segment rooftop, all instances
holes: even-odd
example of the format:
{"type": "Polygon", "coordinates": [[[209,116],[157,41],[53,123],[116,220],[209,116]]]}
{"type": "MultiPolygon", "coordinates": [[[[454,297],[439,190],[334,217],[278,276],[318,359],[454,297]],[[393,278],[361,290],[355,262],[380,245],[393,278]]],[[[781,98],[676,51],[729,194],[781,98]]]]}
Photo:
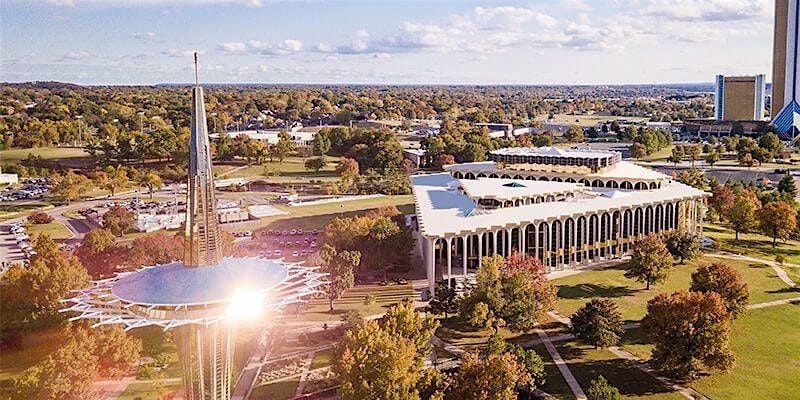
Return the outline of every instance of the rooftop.
{"type": "MultiPolygon", "coordinates": [[[[411,176],[415,199],[419,228],[422,235],[428,237],[460,236],[464,234],[550,219],[614,209],[651,203],[701,197],[705,195],[702,191],[674,181],[664,183],[660,189],[648,190],[625,190],[601,188],[584,188],[585,195],[567,201],[533,204],[473,212],[476,207],[475,202],[466,195],[454,189],[454,180],[449,173],[411,176]]],[[[553,188],[563,188],[564,183],[536,181],[539,190],[547,190],[545,185],[554,185],[553,188]]],[[[494,191],[506,190],[503,184],[509,181],[501,179],[487,179],[495,182],[494,191]]],[[[492,190],[489,183],[481,190],[492,190]]],[[[521,184],[528,184],[535,181],[526,181],[521,184]]]]}
{"type": "Polygon", "coordinates": [[[588,189],[583,185],[572,183],[552,182],[529,180],[497,179],[490,178],[481,178],[477,179],[462,179],[457,181],[464,191],[466,195],[472,199],[481,199],[514,200],[518,199],[544,195],[552,195],[569,192],[582,191],[588,189]]]}
{"type": "Polygon", "coordinates": [[[469,171],[473,172],[482,171],[488,173],[495,173],[501,176],[504,174],[511,176],[515,175],[517,171],[547,172],[571,174],[573,178],[588,179],[592,178],[607,179],[654,180],[659,180],[670,179],[670,176],[648,168],[643,167],[628,161],[620,161],[602,170],[594,172],[584,168],[585,172],[575,176],[579,169],[574,166],[553,166],[545,169],[538,167],[529,167],[523,164],[519,164],[512,167],[507,165],[505,168],[498,168],[496,163],[492,161],[487,161],[483,162],[477,162],[448,165],[444,167],[446,171],[460,171],[465,172],[469,171]]]}
{"type": "Polygon", "coordinates": [[[601,158],[616,157],[618,153],[610,151],[598,150],[581,150],[567,149],[556,147],[512,147],[490,151],[491,154],[515,156],[540,156],[561,157],[584,158],[601,158]]]}

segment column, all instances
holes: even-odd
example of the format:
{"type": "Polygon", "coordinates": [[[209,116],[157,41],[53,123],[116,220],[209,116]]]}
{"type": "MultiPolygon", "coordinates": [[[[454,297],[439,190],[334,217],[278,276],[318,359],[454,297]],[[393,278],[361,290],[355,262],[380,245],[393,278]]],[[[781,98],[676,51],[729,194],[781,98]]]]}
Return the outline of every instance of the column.
{"type": "Polygon", "coordinates": [[[574,247],[575,263],[577,265],[577,252],[581,251],[578,247],[578,220],[573,217],[573,225],[572,223],[573,231],[573,240],[571,244],[570,251],[570,265],[573,265],[572,257],[573,253],[573,249],[574,247]]]}
{"type": "Polygon", "coordinates": [[[584,254],[583,257],[584,263],[588,264],[589,260],[588,256],[589,254],[589,234],[588,230],[589,226],[589,218],[584,215],[584,227],[583,232],[584,236],[584,240],[583,242],[585,246],[585,250],[582,250],[584,254]]]}
{"type": "Polygon", "coordinates": [[[482,265],[483,242],[483,234],[481,233],[477,235],[478,243],[478,267],[481,267],[482,265]]]}
{"type": "Polygon", "coordinates": [[[497,231],[494,231],[490,234],[492,234],[493,240],[493,255],[496,255],[497,253],[497,244],[498,236],[497,231]]]}
{"type": "Polygon", "coordinates": [[[435,292],[435,280],[434,247],[434,240],[429,238],[425,238],[423,245],[424,257],[424,261],[426,268],[426,274],[428,281],[428,287],[430,296],[433,296],[435,292]]]}
{"type": "Polygon", "coordinates": [[[538,224],[533,223],[533,244],[534,254],[535,258],[539,259],[538,248],[538,224]]]}
{"type": "Polygon", "coordinates": [[[703,224],[704,218],[705,204],[704,200],[702,200],[699,202],[702,208],[699,212],[698,237],[702,240],[703,234],[703,224]]]}
{"type": "Polygon", "coordinates": [[[520,228],[520,245],[521,249],[520,250],[521,254],[527,256],[527,226],[529,225],[525,225],[521,227],[520,228]]]}
{"type": "Polygon", "coordinates": [[[462,259],[463,263],[463,276],[466,277],[468,273],[468,267],[467,263],[468,255],[468,239],[467,235],[462,237],[463,243],[463,255],[462,259]]]}
{"type": "Polygon", "coordinates": [[[448,287],[452,286],[451,285],[452,269],[452,258],[451,241],[451,237],[450,239],[449,237],[445,239],[446,243],[447,253],[446,251],[447,271],[447,277],[448,287]]]}
{"type": "Polygon", "coordinates": [[[506,253],[506,257],[510,256],[512,251],[512,231],[511,227],[506,229],[507,237],[507,242],[505,243],[507,251],[506,253]]]}

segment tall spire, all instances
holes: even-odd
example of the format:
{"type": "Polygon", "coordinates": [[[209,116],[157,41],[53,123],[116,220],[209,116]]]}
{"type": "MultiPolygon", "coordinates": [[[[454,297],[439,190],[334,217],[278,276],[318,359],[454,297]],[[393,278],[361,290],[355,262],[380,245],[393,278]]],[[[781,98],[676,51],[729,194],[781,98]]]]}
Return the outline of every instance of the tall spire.
{"type": "Polygon", "coordinates": [[[214,190],[214,185],[203,93],[203,89],[199,84],[197,55],[196,51],[194,55],[195,77],[195,85],[192,90],[191,130],[189,148],[189,163],[187,192],[185,233],[186,241],[184,260],[185,266],[196,267],[218,264],[222,260],[220,235],[214,190]]]}

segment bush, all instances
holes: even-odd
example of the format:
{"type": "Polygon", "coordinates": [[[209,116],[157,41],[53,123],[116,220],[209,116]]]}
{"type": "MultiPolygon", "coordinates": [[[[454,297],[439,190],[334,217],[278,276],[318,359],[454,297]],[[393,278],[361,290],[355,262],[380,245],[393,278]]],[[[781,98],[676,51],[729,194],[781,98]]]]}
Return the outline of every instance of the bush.
{"type": "Polygon", "coordinates": [[[371,294],[367,294],[364,299],[364,305],[372,305],[376,303],[378,301],[377,300],[376,296],[371,294]]]}
{"type": "Polygon", "coordinates": [[[28,218],[28,222],[32,223],[33,224],[46,224],[51,222],[55,219],[54,218],[46,213],[42,212],[37,212],[33,214],[31,214],[28,218]]]}
{"type": "Polygon", "coordinates": [[[621,400],[622,397],[619,391],[616,387],[610,385],[604,377],[601,374],[597,379],[592,380],[586,394],[588,400],[621,400]]]}

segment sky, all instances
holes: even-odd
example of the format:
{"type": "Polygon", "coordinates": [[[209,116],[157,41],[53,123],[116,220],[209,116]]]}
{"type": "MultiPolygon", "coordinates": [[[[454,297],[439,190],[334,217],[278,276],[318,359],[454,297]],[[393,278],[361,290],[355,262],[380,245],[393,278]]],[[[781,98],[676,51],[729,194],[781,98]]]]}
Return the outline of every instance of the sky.
{"type": "Polygon", "coordinates": [[[200,79],[206,83],[405,84],[627,84],[711,82],[716,74],[737,75],[763,73],[771,76],[771,64],[774,0],[626,0],[496,1],[348,1],[200,0],[1,0],[0,5],[0,82],[42,81],[49,80],[82,84],[124,85],[192,82],[192,51],[199,51],[200,79]]]}

